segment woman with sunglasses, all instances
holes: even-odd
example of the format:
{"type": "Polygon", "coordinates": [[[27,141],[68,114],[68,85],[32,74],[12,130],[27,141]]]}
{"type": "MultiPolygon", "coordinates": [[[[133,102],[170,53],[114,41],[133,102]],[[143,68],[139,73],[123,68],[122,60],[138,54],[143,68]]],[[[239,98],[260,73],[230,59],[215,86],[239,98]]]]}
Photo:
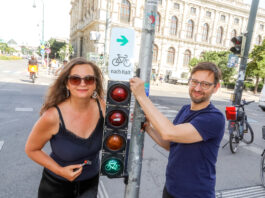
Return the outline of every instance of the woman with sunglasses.
{"type": "Polygon", "coordinates": [[[41,116],[34,126],[28,138],[25,148],[27,155],[33,160],[44,167],[43,173],[38,192],[38,198],[70,198],[83,197],[96,198],[99,178],[99,153],[102,142],[103,124],[105,113],[105,103],[103,99],[103,78],[100,69],[94,64],[83,58],[75,58],[64,67],[59,76],[49,89],[43,106],[40,112],[41,116]],[[50,140],[51,150],[50,156],[42,150],[44,146],[50,140]]]}

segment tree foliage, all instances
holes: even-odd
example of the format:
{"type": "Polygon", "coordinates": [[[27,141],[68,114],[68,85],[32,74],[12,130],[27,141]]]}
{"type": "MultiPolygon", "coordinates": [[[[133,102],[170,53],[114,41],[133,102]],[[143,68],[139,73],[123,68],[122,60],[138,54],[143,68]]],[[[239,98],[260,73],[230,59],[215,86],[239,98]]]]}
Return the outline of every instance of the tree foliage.
{"type": "Polygon", "coordinates": [[[61,47],[58,53],[59,53],[60,58],[62,61],[66,59],[70,56],[73,55],[74,50],[73,49],[72,45],[70,44],[66,44],[62,47],[61,47]]]}
{"type": "Polygon", "coordinates": [[[231,79],[233,82],[233,76],[234,76],[236,71],[235,68],[231,68],[227,67],[229,53],[231,52],[227,51],[222,51],[218,52],[214,51],[211,51],[203,53],[202,57],[198,58],[200,59],[195,58],[191,59],[190,63],[189,63],[191,67],[192,68],[200,62],[211,62],[216,64],[221,71],[222,73],[222,79],[225,85],[231,82],[231,79]]]}
{"type": "Polygon", "coordinates": [[[264,39],[261,45],[255,45],[253,49],[249,55],[249,58],[252,60],[248,63],[246,71],[246,78],[252,77],[256,78],[256,81],[254,90],[255,94],[257,91],[260,79],[265,78],[265,39],[264,39]]]}
{"type": "Polygon", "coordinates": [[[4,54],[13,54],[13,53],[17,51],[13,48],[11,47],[9,47],[7,43],[4,43],[0,42],[0,52],[4,54]]]}
{"type": "Polygon", "coordinates": [[[51,51],[50,55],[49,53],[50,58],[54,59],[55,57],[55,59],[59,58],[59,52],[62,47],[66,45],[66,42],[57,41],[56,39],[52,38],[48,41],[50,46],[51,51]]]}

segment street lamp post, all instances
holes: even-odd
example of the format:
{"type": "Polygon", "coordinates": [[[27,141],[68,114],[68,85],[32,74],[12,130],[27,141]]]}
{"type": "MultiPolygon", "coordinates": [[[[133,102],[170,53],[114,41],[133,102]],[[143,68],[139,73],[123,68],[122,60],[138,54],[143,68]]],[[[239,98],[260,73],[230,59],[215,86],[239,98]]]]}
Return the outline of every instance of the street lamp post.
{"type": "MultiPolygon", "coordinates": [[[[42,36],[41,45],[44,45],[44,2],[45,1],[41,0],[42,4],[42,36]]],[[[42,65],[44,65],[44,62],[45,50],[44,53],[41,53],[42,57],[42,65]]],[[[34,0],[33,4],[33,8],[36,8],[36,5],[35,0],[34,0]]]]}
{"type": "Polygon", "coordinates": [[[106,14],[105,29],[105,35],[104,50],[104,58],[103,56],[104,62],[104,67],[105,67],[104,69],[106,73],[107,71],[107,62],[106,58],[107,52],[107,42],[108,32],[110,19],[109,16],[109,0],[107,0],[106,9],[106,14]]]}

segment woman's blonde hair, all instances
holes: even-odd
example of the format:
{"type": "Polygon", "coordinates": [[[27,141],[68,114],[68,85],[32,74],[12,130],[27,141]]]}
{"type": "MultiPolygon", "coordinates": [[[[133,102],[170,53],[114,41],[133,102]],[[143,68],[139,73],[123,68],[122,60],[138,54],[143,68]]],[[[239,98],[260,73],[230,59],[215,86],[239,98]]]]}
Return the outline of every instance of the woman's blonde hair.
{"type": "Polygon", "coordinates": [[[50,87],[46,95],[44,103],[40,111],[40,115],[42,115],[46,110],[59,104],[65,100],[67,99],[67,89],[66,84],[67,86],[68,76],[69,76],[72,69],[75,65],[80,65],[87,64],[93,68],[94,74],[96,78],[96,87],[95,91],[97,92],[98,96],[99,97],[103,99],[104,95],[103,84],[103,76],[100,69],[95,64],[91,62],[86,60],[85,58],[80,57],[72,59],[67,65],[64,66],[64,67],[60,73],[60,74],[53,84],[50,87]]]}

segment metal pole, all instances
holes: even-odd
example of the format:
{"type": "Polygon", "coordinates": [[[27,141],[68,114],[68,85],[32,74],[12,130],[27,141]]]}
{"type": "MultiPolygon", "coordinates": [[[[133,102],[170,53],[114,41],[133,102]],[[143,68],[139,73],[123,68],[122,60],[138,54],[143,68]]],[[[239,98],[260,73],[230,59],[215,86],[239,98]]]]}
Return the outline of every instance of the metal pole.
{"type": "Polygon", "coordinates": [[[234,96],[233,105],[237,105],[240,104],[240,103],[242,96],[243,89],[245,76],[246,69],[248,56],[250,48],[252,36],[256,18],[258,8],[259,0],[252,0],[251,9],[250,11],[248,23],[246,37],[246,43],[245,45],[243,57],[241,59],[238,77],[235,87],[234,92],[234,96]]]}
{"type": "MultiPolygon", "coordinates": [[[[44,45],[44,1],[42,0],[43,6],[42,13],[43,11],[42,16],[42,45],[44,45]]],[[[46,52],[42,53],[42,66],[44,66],[44,59],[45,53],[46,52]]]]}
{"type": "MultiPolygon", "coordinates": [[[[143,153],[144,143],[144,133],[140,132],[141,126],[145,119],[144,115],[138,102],[136,100],[134,111],[134,120],[133,118],[130,146],[128,164],[128,172],[129,176],[125,191],[125,198],[138,198],[140,189],[140,180],[142,164],[143,153]]],[[[145,81],[146,88],[149,92],[150,80],[150,75],[152,67],[153,45],[155,33],[155,22],[157,10],[157,0],[145,0],[145,6],[143,24],[141,40],[140,56],[139,61],[140,74],[140,78],[145,81]]]]}
{"type": "Polygon", "coordinates": [[[103,56],[104,66],[105,72],[107,72],[107,64],[106,66],[107,58],[106,59],[107,52],[106,54],[107,48],[106,50],[107,44],[108,31],[109,25],[109,0],[107,0],[106,10],[106,14],[105,29],[105,35],[104,50],[104,58],[103,56]]]}

